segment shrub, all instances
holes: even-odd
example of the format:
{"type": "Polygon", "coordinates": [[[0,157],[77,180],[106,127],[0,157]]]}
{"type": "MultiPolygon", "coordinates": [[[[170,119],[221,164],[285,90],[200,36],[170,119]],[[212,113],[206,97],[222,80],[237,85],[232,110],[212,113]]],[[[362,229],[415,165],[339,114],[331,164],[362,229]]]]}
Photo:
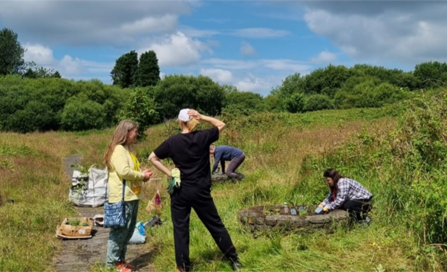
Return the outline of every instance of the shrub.
{"type": "Polygon", "coordinates": [[[331,99],[328,96],[320,94],[314,94],[316,95],[311,95],[306,98],[304,105],[304,111],[314,111],[326,109],[332,109],[333,107],[333,103],[331,99]]]}
{"type": "Polygon", "coordinates": [[[105,120],[105,116],[104,107],[98,103],[84,98],[72,98],[66,104],[62,113],[62,119],[61,121],[63,129],[76,131],[92,129],[96,129],[104,127],[105,120]]]}
{"type": "Polygon", "coordinates": [[[137,88],[132,90],[129,98],[127,102],[124,106],[123,110],[120,111],[119,116],[119,120],[128,119],[132,120],[138,123],[139,127],[140,137],[145,138],[145,131],[151,124],[156,124],[158,120],[158,116],[157,105],[154,101],[154,99],[149,96],[147,90],[143,88],[137,88]]]}
{"type": "Polygon", "coordinates": [[[38,101],[32,101],[27,103],[24,109],[16,111],[13,115],[9,115],[6,121],[5,129],[12,131],[23,133],[31,132],[36,131],[43,131],[48,130],[54,127],[55,122],[55,118],[54,113],[48,105],[38,101]]]}

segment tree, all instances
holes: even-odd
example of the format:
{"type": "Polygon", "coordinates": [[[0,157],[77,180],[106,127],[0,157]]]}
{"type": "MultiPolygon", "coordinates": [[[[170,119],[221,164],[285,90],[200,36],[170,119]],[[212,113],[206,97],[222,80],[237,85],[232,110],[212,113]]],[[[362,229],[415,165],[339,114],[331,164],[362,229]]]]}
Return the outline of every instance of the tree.
{"type": "Polygon", "coordinates": [[[333,103],[329,97],[325,95],[319,94],[314,94],[309,96],[308,96],[305,102],[304,103],[304,111],[315,111],[320,110],[329,109],[333,108],[333,103]]]}
{"type": "Polygon", "coordinates": [[[447,72],[447,64],[435,61],[433,62],[426,62],[419,64],[415,66],[414,75],[419,80],[421,84],[420,88],[427,88],[429,89],[438,87],[443,85],[442,78],[443,73],[447,72]]]}
{"type": "Polygon", "coordinates": [[[140,138],[146,138],[146,131],[149,126],[156,123],[158,120],[158,116],[157,105],[154,101],[154,99],[150,94],[150,90],[143,88],[136,88],[130,92],[129,100],[125,104],[123,108],[119,113],[119,120],[129,119],[134,121],[138,123],[139,128],[140,132],[140,138]]]}
{"type": "Polygon", "coordinates": [[[224,85],[223,88],[225,93],[225,97],[223,102],[223,106],[222,113],[232,115],[249,115],[253,113],[263,111],[265,108],[263,98],[260,94],[256,93],[248,92],[244,92],[238,91],[236,87],[232,86],[224,85]]]}
{"type": "Polygon", "coordinates": [[[0,31],[0,75],[6,75],[11,74],[18,73],[21,68],[24,64],[24,60],[23,58],[25,50],[17,40],[18,35],[11,30],[6,28],[5,28],[0,31]]]}
{"type": "Polygon", "coordinates": [[[286,110],[289,112],[293,113],[302,112],[304,108],[304,104],[305,102],[303,93],[295,93],[293,94],[285,100],[286,110]]]}
{"type": "Polygon", "coordinates": [[[291,98],[293,94],[302,93],[303,91],[302,84],[303,86],[303,79],[300,75],[299,73],[295,73],[295,74],[287,76],[283,81],[281,86],[271,91],[271,95],[275,97],[278,104],[275,106],[278,106],[280,110],[288,110],[287,100],[291,98]]]}
{"type": "Polygon", "coordinates": [[[134,85],[134,75],[138,68],[138,54],[133,50],[123,55],[116,60],[116,64],[111,72],[111,76],[113,81],[113,85],[118,85],[123,88],[130,87],[134,85]]]}
{"type": "Polygon", "coordinates": [[[27,69],[26,67],[26,72],[22,73],[22,77],[27,78],[61,78],[61,76],[58,71],[54,71],[53,69],[49,69],[42,67],[37,66],[37,64],[32,61],[26,63],[27,69]]]}
{"type": "Polygon", "coordinates": [[[141,55],[138,67],[134,76],[134,85],[141,87],[151,86],[155,86],[160,79],[160,69],[158,64],[158,60],[155,52],[151,50],[151,51],[146,52],[141,55]]]}
{"type": "Polygon", "coordinates": [[[154,88],[154,95],[155,101],[159,106],[159,115],[161,120],[174,118],[177,116],[179,109],[186,108],[193,108],[204,114],[214,116],[221,113],[224,97],[224,92],[222,87],[207,77],[201,76],[196,77],[183,75],[168,75],[161,80],[154,88]]]}

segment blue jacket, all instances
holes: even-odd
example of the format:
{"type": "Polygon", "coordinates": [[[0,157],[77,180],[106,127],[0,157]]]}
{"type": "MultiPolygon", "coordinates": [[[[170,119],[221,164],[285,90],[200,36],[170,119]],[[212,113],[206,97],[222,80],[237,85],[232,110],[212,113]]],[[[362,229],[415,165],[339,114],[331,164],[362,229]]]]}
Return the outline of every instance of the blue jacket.
{"type": "Polygon", "coordinates": [[[215,161],[213,166],[212,173],[214,173],[218,167],[218,163],[221,162],[222,169],[222,173],[226,172],[225,171],[225,161],[230,161],[234,158],[236,158],[242,155],[243,153],[240,149],[233,147],[224,145],[220,145],[215,147],[214,156],[215,161]]]}

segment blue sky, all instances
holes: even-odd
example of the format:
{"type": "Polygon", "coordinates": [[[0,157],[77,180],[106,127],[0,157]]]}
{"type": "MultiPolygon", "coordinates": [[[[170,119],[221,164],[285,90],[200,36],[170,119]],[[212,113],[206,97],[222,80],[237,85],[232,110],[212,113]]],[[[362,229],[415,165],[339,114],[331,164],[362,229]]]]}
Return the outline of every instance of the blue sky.
{"type": "Polygon", "coordinates": [[[46,1],[42,0],[11,1],[0,0],[0,28],[8,28],[17,33],[22,46],[26,48],[25,60],[35,62],[40,66],[56,70],[65,78],[79,80],[99,79],[111,85],[110,73],[118,57],[135,49],[139,53],[154,49],[158,58],[162,76],[170,74],[204,75],[221,84],[235,85],[240,91],[249,91],[267,95],[288,76],[297,73],[304,75],[329,64],[351,66],[361,63],[401,69],[407,71],[413,70],[416,64],[427,61],[447,62],[447,15],[447,1],[364,1],[360,0],[342,1],[254,1],[166,0],[162,1],[142,0],[135,1],[101,0],[46,1]]]}

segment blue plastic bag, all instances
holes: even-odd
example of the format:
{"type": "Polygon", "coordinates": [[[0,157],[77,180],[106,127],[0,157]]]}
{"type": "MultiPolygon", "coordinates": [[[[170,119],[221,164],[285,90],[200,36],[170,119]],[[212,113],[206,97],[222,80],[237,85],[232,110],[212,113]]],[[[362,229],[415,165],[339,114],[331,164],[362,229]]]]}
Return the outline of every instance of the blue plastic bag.
{"type": "Polygon", "coordinates": [[[140,244],[145,243],[146,239],[146,231],[144,226],[142,222],[140,221],[141,222],[137,222],[137,223],[132,236],[128,243],[129,244],[140,244]]]}

